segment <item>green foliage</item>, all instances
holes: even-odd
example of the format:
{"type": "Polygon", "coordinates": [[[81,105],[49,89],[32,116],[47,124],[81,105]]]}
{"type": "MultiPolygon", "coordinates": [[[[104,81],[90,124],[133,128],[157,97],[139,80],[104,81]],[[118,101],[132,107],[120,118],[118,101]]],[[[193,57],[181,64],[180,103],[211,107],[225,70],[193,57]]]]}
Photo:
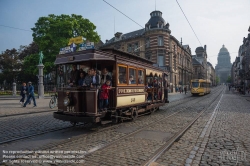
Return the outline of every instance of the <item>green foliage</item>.
{"type": "Polygon", "coordinates": [[[10,50],[8,49],[1,54],[0,55],[0,60],[1,58],[0,64],[0,68],[1,68],[5,79],[7,83],[12,83],[14,79],[16,79],[17,76],[21,69],[21,67],[22,65],[18,55],[19,55],[17,50],[16,49],[12,49],[10,50]]]}
{"type": "Polygon", "coordinates": [[[62,14],[58,16],[51,14],[47,17],[40,17],[36,23],[34,28],[31,28],[33,32],[32,36],[34,41],[38,44],[40,51],[43,51],[44,57],[43,61],[45,66],[45,72],[51,72],[54,67],[54,63],[56,56],[59,52],[60,48],[67,46],[69,39],[73,37],[82,36],[86,39],[90,41],[97,42],[100,40],[100,37],[95,30],[96,26],[91,22],[87,19],[84,19],[81,15],[77,15],[73,14],[71,16],[62,14]]]}
{"type": "Polygon", "coordinates": [[[227,81],[227,83],[231,83],[231,76],[228,76],[227,81]]]}
{"type": "Polygon", "coordinates": [[[23,70],[24,74],[28,74],[37,75],[38,73],[38,69],[37,64],[39,63],[37,63],[39,59],[39,55],[37,54],[32,54],[28,56],[27,56],[24,58],[22,72],[23,70]]]}
{"type": "Polygon", "coordinates": [[[216,84],[220,83],[219,82],[219,78],[220,77],[216,76],[216,84]]]}

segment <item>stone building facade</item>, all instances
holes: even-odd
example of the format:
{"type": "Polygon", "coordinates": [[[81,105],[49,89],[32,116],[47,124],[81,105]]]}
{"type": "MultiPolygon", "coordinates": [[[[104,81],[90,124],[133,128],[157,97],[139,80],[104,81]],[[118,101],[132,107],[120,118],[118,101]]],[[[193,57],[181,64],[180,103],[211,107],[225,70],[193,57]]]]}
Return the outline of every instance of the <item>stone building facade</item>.
{"type": "Polygon", "coordinates": [[[196,55],[192,55],[193,74],[192,80],[193,79],[208,79],[207,76],[207,61],[206,44],[203,49],[203,47],[197,47],[195,51],[196,55]]]}
{"type": "Polygon", "coordinates": [[[211,85],[212,86],[216,85],[216,77],[215,70],[213,66],[210,62],[207,62],[207,77],[209,81],[210,79],[211,85]]]}
{"type": "Polygon", "coordinates": [[[192,63],[191,50],[188,45],[182,45],[175,37],[171,35],[171,31],[169,28],[169,23],[166,23],[162,16],[162,12],[158,11],[154,11],[150,13],[150,17],[149,21],[145,24],[145,28],[124,34],[118,31],[113,38],[109,40],[107,40],[101,48],[113,48],[139,56],[147,59],[153,62],[163,69],[169,73],[168,77],[170,84],[170,90],[174,91],[175,87],[183,86],[188,85],[192,76],[192,63]]]}
{"type": "MultiPolygon", "coordinates": [[[[243,38],[243,43],[239,48],[238,55],[235,60],[232,66],[231,70],[232,84],[241,89],[242,91],[250,89],[250,34],[249,32],[248,36],[243,38]]],[[[250,32],[250,25],[248,31],[250,32]]]]}
{"type": "Polygon", "coordinates": [[[217,60],[218,60],[218,62],[215,68],[217,78],[218,76],[219,78],[219,83],[226,83],[228,79],[229,76],[231,76],[231,67],[232,67],[230,54],[229,53],[226,47],[223,45],[219,52],[217,60]]]}

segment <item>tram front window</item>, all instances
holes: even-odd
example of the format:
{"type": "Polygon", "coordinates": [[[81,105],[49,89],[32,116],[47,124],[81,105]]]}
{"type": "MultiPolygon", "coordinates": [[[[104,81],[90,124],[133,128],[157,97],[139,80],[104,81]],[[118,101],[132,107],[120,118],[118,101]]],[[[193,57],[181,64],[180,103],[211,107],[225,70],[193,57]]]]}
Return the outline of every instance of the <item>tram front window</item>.
{"type": "Polygon", "coordinates": [[[192,82],[192,87],[194,88],[198,88],[199,86],[199,82],[192,82]]]}

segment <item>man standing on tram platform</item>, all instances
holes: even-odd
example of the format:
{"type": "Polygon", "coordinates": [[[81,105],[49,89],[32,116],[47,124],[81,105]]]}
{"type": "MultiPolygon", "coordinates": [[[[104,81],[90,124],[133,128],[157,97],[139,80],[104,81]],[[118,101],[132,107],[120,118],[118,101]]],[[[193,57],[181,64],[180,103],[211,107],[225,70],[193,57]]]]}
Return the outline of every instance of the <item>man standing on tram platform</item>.
{"type": "Polygon", "coordinates": [[[168,90],[169,84],[167,79],[167,75],[164,74],[163,87],[164,85],[164,97],[165,103],[169,103],[168,96],[168,90]]]}

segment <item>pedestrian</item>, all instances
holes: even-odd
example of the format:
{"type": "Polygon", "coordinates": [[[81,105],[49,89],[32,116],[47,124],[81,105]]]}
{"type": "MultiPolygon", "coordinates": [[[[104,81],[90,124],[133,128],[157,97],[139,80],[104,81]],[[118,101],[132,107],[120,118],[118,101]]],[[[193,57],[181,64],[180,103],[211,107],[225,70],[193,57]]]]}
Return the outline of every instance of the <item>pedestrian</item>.
{"type": "Polygon", "coordinates": [[[31,82],[27,83],[29,84],[28,89],[28,93],[29,95],[26,101],[23,106],[24,107],[26,107],[27,103],[29,102],[32,97],[33,101],[34,106],[32,107],[36,107],[36,105],[37,107],[35,98],[34,93],[34,87],[33,87],[31,82]]]}
{"type": "MultiPolygon", "coordinates": [[[[26,101],[28,98],[29,94],[28,89],[28,85],[26,83],[26,101]]],[[[31,97],[28,102],[29,106],[31,103],[31,97]]]]}
{"type": "Polygon", "coordinates": [[[229,92],[231,87],[232,86],[229,86],[229,92]]]}
{"type": "Polygon", "coordinates": [[[185,95],[187,92],[187,86],[184,87],[185,95]]]}
{"type": "Polygon", "coordinates": [[[102,110],[107,109],[108,105],[109,93],[110,88],[111,88],[110,86],[111,82],[110,80],[106,80],[106,83],[101,86],[100,98],[100,102],[99,105],[100,103],[99,109],[100,107],[100,111],[104,111],[102,110]]]}
{"type": "Polygon", "coordinates": [[[167,77],[166,75],[164,81],[163,79],[164,93],[164,97],[165,103],[169,103],[168,96],[168,90],[169,84],[167,78],[167,77]]]}
{"type": "Polygon", "coordinates": [[[182,90],[181,87],[179,87],[179,91],[181,94],[182,90]]]}
{"type": "Polygon", "coordinates": [[[24,103],[24,101],[27,89],[26,84],[27,83],[23,83],[23,86],[21,88],[20,94],[22,98],[20,100],[20,104],[23,105],[24,103]]]}

